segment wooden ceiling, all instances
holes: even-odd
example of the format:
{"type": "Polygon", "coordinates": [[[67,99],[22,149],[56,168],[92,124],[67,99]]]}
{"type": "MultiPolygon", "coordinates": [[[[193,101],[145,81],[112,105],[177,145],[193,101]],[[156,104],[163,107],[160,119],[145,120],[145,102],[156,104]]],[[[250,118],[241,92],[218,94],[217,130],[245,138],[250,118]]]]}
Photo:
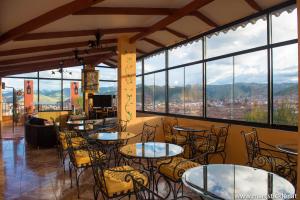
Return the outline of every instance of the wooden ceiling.
{"type": "Polygon", "coordinates": [[[97,64],[102,62],[112,66],[117,66],[116,44],[118,36],[127,35],[131,42],[136,42],[138,56],[143,55],[174,44],[255,13],[286,1],[284,0],[189,0],[184,1],[180,0],[73,0],[5,0],[0,2],[0,77],[20,73],[57,68],[60,62],[64,60],[64,67],[80,65],[74,55],[74,51],[78,49],[78,55],[83,58],[85,63],[97,64]],[[88,40],[95,40],[95,33],[101,33],[100,48],[88,48],[88,40]]]}

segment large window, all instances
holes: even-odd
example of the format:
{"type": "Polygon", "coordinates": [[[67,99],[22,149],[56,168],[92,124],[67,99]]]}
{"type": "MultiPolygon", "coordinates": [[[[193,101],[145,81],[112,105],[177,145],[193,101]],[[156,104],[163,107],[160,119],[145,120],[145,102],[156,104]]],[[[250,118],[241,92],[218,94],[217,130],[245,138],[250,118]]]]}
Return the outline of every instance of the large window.
{"type": "Polygon", "coordinates": [[[206,44],[207,48],[206,49],[206,54],[208,58],[214,57],[239,51],[264,45],[268,44],[267,43],[267,28],[266,15],[256,20],[258,20],[254,24],[248,23],[245,27],[239,26],[236,28],[218,32],[207,37],[206,38],[207,43],[206,44]]]}
{"type": "Polygon", "coordinates": [[[141,111],[142,109],[142,77],[140,76],[138,77],[136,77],[136,109],[141,111]]]}
{"type": "MultiPolygon", "coordinates": [[[[7,86],[16,88],[24,93],[26,89],[24,86],[24,80],[33,80],[33,97],[34,111],[44,111],[71,110],[73,104],[78,109],[83,109],[83,94],[81,90],[81,82],[82,66],[75,66],[67,68],[49,70],[37,72],[14,75],[3,79],[7,86]]],[[[100,83],[99,94],[112,95],[117,95],[117,69],[106,66],[97,68],[100,72],[100,77],[99,79],[100,83]]],[[[12,89],[8,88],[3,92],[5,104],[3,107],[3,112],[10,113],[12,112],[12,89]]],[[[18,103],[24,110],[24,97],[20,95],[18,103]]]]}
{"type": "Polygon", "coordinates": [[[226,58],[206,63],[207,81],[206,86],[207,84],[206,93],[206,101],[207,117],[214,118],[227,119],[231,119],[232,114],[233,94],[233,57],[228,57],[230,58],[226,58]]]}
{"type": "Polygon", "coordinates": [[[58,110],[62,110],[62,98],[61,81],[59,80],[46,80],[43,79],[39,80],[39,111],[47,111],[58,110]]]}
{"type": "Polygon", "coordinates": [[[146,73],[155,71],[166,68],[165,67],[165,51],[163,51],[155,55],[148,57],[144,59],[144,72],[146,73]]]}
{"type": "Polygon", "coordinates": [[[297,55],[298,49],[297,44],[293,44],[288,46],[278,47],[273,49],[273,109],[274,107],[273,116],[273,123],[281,125],[297,125],[298,123],[298,69],[298,59],[297,55]]]}
{"type": "Polygon", "coordinates": [[[169,67],[175,66],[188,63],[195,61],[201,60],[202,58],[202,40],[198,40],[182,45],[183,46],[173,48],[168,51],[169,55],[169,67]]]}
{"type": "Polygon", "coordinates": [[[186,42],[163,51],[159,54],[149,55],[137,61],[137,93],[142,96],[142,90],[140,86],[144,77],[144,96],[136,99],[138,110],[161,112],[157,102],[168,103],[162,108],[166,108],[168,114],[192,116],[231,123],[237,122],[247,125],[279,128],[294,130],[298,123],[298,56],[297,33],[297,10],[294,4],[290,6],[267,12],[260,16],[242,22],[238,20],[233,26],[207,34],[193,41],[186,42]],[[167,87],[158,92],[158,81],[167,82],[167,87]],[[167,80],[163,79],[165,71],[167,75],[167,80]]]}
{"type": "Polygon", "coordinates": [[[117,93],[117,82],[116,82],[100,81],[99,94],[102,95],[116,95],[117,93]]]}

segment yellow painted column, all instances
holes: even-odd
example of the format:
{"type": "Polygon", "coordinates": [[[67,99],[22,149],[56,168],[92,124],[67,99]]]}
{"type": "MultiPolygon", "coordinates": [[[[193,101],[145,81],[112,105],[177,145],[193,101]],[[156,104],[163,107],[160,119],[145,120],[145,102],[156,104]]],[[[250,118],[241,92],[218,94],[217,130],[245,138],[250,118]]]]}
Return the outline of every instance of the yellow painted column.
{"type": "MultiPolygon", "coordinates": [[[[300,76],[300,45],[298,42],[298,110],[300,110],[300,103],[299,105],[300,99],[300,88],[299,84],[300,76]]],[[[300,194],[300,155],[298,154],[298,159],[297,178],[297,189],[296,187],[297,193],[297,199],[299,198],[300,194]]],[[[297,0],[297,16],[298,36],[299,38],[300,32],[300,0],[297,0]]],[[[300,151],[300,116],[300,112],[298,112],[298,152],[300,151]]]]}
{"type": "Polygon", "coordinates": [[[118,52],[118,117],[120,120],[131,121],[136,118],[136,48],[135,43],[130,43],[128,37],[120,37],[118,40],[118,46],[117,44],[118,52]]]}

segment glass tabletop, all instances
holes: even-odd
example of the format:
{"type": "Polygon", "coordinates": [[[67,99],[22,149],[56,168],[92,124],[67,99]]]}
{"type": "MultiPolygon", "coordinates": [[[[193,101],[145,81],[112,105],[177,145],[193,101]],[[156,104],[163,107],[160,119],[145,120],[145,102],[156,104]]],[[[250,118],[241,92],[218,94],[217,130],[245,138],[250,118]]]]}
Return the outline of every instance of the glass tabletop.
{"type": "Polygon", "coordinates": [[[84,124],[86,125],[81,125],[74,127],[75,130],[84,131],[94,130],[95,126],[92,124],[84,124]]]}
{"type": "Polygon", "coordinates": [[[91,134],[89,137],[93,139],[104,141],[113,141],[126,140],[134,137],[138,135],[137,134],[129,132],[99,132],[97,133],[91,134]]]}
{"type": "Polygon", "coordinates": [[[180,146],[173,144],[157,142],[149,142],[145,143],[141,143],[129,144],[124,146],[120,148],[120,152],[126,156],[136,157],[141,158],[164,158],[173,157],[183,153],[184,149],[180,146]]]}
{"type": "Polygon", "coordinates": [[[298,145],[296,144],[279,144],[281,145],[276,145],[277,149],[285,153],[296,155],[298,155],[298,145]]]}
{"type": "Polygon", "coordinates": [[[236,199],[266,199],[268,194],[273,194],[274,199],[285,199],[283,196],[292,198],[295,193],[295,189],[291,183],[285,179],[275,174],[267,172],[267,171],[246,166],[227,164],[214,164],[210,165],[202,166],[190,169],[185,172],[182,177],[183,183],[189,188],[198,193],[203,197],[207,197],[211,199],[229,199],[227,200],[236,199]]]}
{"type": "Polygon", "coordinates": [[[191,127],[177,126],[173,126],[173,129],[177,131],[192,132],[201,132],[209,129],[210,128],[204,127],[191,127]]]}

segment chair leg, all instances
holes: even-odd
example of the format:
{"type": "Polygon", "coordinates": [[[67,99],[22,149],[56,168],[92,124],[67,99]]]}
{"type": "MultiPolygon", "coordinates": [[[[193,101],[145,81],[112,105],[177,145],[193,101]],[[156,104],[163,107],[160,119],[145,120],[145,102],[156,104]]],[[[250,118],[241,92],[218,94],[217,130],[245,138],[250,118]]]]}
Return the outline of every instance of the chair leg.
{"type": "Polygon", "coordinates": [[[78,175],[77,171],[78,171],[75,167],[75,174],[76,180],[77,194],[79,200],[80,196],[80,192],[79,189],[80,191],[79,186],[79,178],[80,174],[78,175]]]}
{"type": "Polygon", "coordinates": [[[69,163],[69,176],[71,183],[70,187],[72,188],[72,168],[70,162],[69,163]]]}

